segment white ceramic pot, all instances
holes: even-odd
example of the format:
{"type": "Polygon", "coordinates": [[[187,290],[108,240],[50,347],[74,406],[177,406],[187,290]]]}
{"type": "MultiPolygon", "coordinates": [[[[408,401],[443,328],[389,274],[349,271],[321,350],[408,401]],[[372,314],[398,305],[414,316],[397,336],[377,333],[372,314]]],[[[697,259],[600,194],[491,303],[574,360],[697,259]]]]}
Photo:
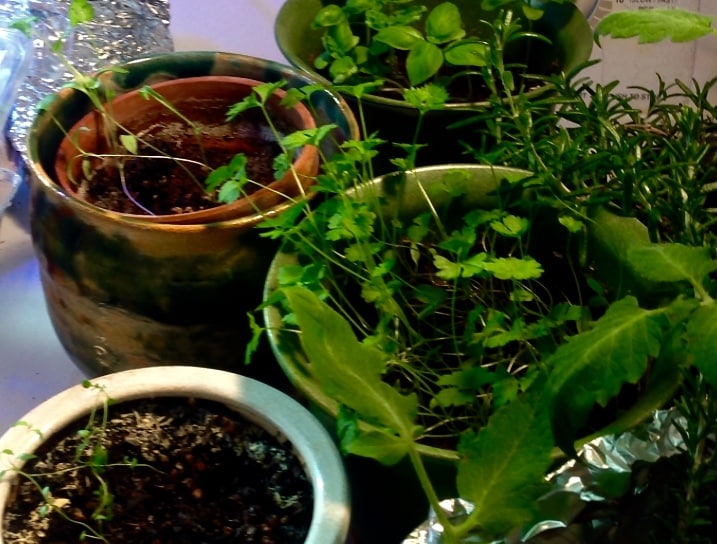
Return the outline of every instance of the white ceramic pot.
{"type": "MultiPolygon", "coordinates": [[[[314,491],[313,518],[305,544],[337,544],[346,542],[350,518],[349,491],[341,457],[334,443],[324,428],[307,409],[283,393],[258,381],[225,371],[187,366],[163,366],[124,371],[97,378],[92,382],[102,386],[108,395],[117,402],[156,397],[190,397],[220,402],[277,436],[284,438],[292,444],[305,469],[314,491]]],[[[60,393],[39,405],[21,419],[29,425],[11,427],[0,439],[0,472],[17,459],[2,452],[9,450],[15,453],[32,453],[46,439],[79,418],[87,415],[93,407],[101,408],[104,397],[98,394],[96,389],[78,385],[60,393]]],[[[13,477],[9,471],[0,482],[0,526],[5,509],[13,477]]],[[[4,541],[0,532],[0,544],[4,541]]]]}

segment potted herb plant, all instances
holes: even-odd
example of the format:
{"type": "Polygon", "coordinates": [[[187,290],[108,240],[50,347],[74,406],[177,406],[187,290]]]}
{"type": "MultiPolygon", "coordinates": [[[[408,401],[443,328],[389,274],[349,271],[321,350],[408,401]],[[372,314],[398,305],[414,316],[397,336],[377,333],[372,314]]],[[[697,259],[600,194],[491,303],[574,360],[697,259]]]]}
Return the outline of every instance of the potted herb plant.
{"type": "MultiPolygon", "coordinates": [[[[475,117],[491,129],[473,150],[477,160],[495,165],[481,167],[492,185],[460,179],[477,166],[456,165],[414,170],[409,160],[395,162],[404,172],[356,188],[370,168],[354,167],[349,160],[329,161],[317,183],[321,191],[335,197],[315,210],[300,210],[266,225],[285,242],[267,282],[265,319],[275,352],[293,382],[330,419],[337,420],[345,451],[390,463],[408,459],[432,504],[455,480],[455,470],[471,455],[470,473],[483,463],[509,472],[507,462],[518,448],[515,463],[532,469],[494,489],[495,473],[484,473],[486,480],[458,480],[458,493],[477,497],[484,511],[457,525],[454,539],[475,529],[486,535],[515,527],[532,507],[546,469],[557,448],[570,455],[595,416],[594,406],[608,407],[622,414],[610,425],[593,427],[599,433],[629,428],[675,396],[684,369],[706,364],[703,356],[684,358],[685,346],[695,341],[682,327],[697,326],[711,301],[708,278],[715,266],[705,248],[711,238],[711,162],[703,159],[714,154],[712,110],[705,98],[709,87],[689,93],[685,84],[661,88],[646,119],[608,86],[595,86],[575,73],[548,78],[556,93],[540,102],[521,97],[496,104],[475,117]],[[510,273],[526,273],[536,240],[553,247],[547,253],[561,255],[579,281],[559,282],[561,289],[545,289],[564,296],[570,285],[578,285],[574,321],[557,323],[555,342],[524,351],[536,355],[539,378],[504,382],[468,370],[476,360],[492,369],[487,347],[505,349],[513,340],[525,340],[531,328],[509,311],[534,302],[538,289],[527,287],[528,299],[511,294],[495,313],[471,320],[462,308],[485,312],[498,290],[481,289],[481,282],[498,270],[511,285],[550,284],[543,276],[516,278],[510,273]],[[426,433],[461,419],[450,412],[462,399],[487,400],[471,388],[489,384],[505,401],[488,420],[477,451],[461,447],[441,457],[444,471],[435,472],[421,443],[426,433]],[[438,329],[450,352],[429,342],[432,312],[445,316],[451,327],[438,329]],[[471,304],[453,292],[443,298],[439,293],[463,282],[486,296],[471,304]],[[450,378],[443,374],[453,359],[472,352],[464,340],[482,345],[450,378]],[[505,506],[525,486],[526,502],[512,512],[505,506]],[[535,169],[531,176],[524,169],[513,181],[502,163],[535,169]],[[493,250],[506,250],[516,266],[507,271],[493,250]],[[694,108],[673,105],[677,88],[694,108]],[[484,491],[506,499],[486,507],[484,491]],[[426,217],[416,216],[417,202],[426,205],[426,217]],[[401,351],[403,327],[412,341],[401,351]],[[467,208],[453,207],[443,208],[452,197],[467,208]],[[538,440],[528,432],[537,427],[547,440],[538,440]],[[521,241],[493,245],[504,235],[521,241]],[[427,414],[438,414],[435,424],[426,424],[427,414]],[[517,421],[531,422],[522,435],[517,421]],[[505,433],[507,420],[518,433],[505,433]],[[546,228],[545,218],[552,218],[553,229],[546,228]],[[437,353],[436,365],[424,364],[437,353]],[[494,217],[486,209],[500,205],[494,217]],[[665,239],[678,244],[653,245],[665,239]],[[435,245],[422,245],[436,235],[435,245]],[[523,240],[517,232],[533,232],[523,240]],[[464,216],[475,222],[462,225],[464,216]]],[[[390,497],[378,507],[386,526],[398,520],[400,507],[416,496],[415,488],[403,486],[398,497],[383,489],[373,496],[390,497]]],[[[372,140],[351,147],[351,156],[371,157],[372,140]]],[[[368,537],[373,541],[394,541],[384,532],[368,537]]],[[[360,483],[388,480],[383,472],[379,478],[355,478],[360,483]]]]}
{"type": "Polygon", "coordinates": [[[360,119],[365,136],[378,131],[378,136],[388,142],[409,143],[417,141],[427,145],[419,155],[419,163],[434,164],[462,160],[458,140],[471,138],[471,132],[453,126],[467,116],[486,108],[494,97],[503,93],[539,96],[550,89],[539,78],[550,73],[573,70],[589,58],[592,47],[592,32],[584,16],[572,2],[546,2],[536,6],[523,1],[483,2],[469,0],[450,2],[431,0],[418,1],[322,2],[318,0],[288,0],[283,4],[275,23],[277,43],[291,64],[305,71],[326,77],[344,92],[360,119]],[[446,137],[446,128],[451,126],[450,137],[446,137]],[[414,131],[419,118],[420,131],[414,131]]]}
{"type": "Polygon", "coordinates": [[[228,372],[187,366],[146,368],[111,374],[69,389],[40,404],[0,438],[0,542],[6,544],[44,538],[78,541],[92,539],[104,542],[152,542],[156,539],[180,542],[212,541],[338,543],[346,540],[350,511],[346,480],[340,454],[321,424],[294,400],[265,384],[228,372]]]}
{"type": "MultiPolygon", "coordinates": [[[[531,173],[510,168],[473,165],[442,165],[386,176],[345,193],[335,185],[335,198],[308,212],[296,226],[286,215],[270,224],[285,242],[267,277],[265,321],[272,348],[289,379],[331,424],[338,420],[339,437],[348,452],[392,465],[403,459],[400,468],[377,477],[354,476],[356,493],[367,492],[372,515],[358,507],[355,519],[383,529],[366,537],[372,541],[389,542],[408,533],[426,511],[419,499],[421,486],[429,499],[455,494],[455,471],[461,457],[457,451],[465,435],[489,425],[505,405],[511,405],[527,391],[542,390],[544,375],[555,375],[556,413],[571,412],[575,418],[560,423],[563,430],[551,438],[549,413],[542,414],[544,440],[535,471],[545,471],[558,444],[569,449],[592,434],[625,429],[642,419],[674,393],[674,372],[642,382],[637,400],[628,385],[637,379],[624,372],[610,371],[610,380],[601,375],[609,361],[609,347],[593,337],[582,342],[601,346],[586,356],[563,355],[560,347],[571,336],[589,335],[591,320],[606,311],[604,307],[590,307],[589,300],[596,298],[594,273],[581,272],[580,257],[586,225],[524,191],[531,173]],[[394,389],[410,415],[401,415],[402,433],[410,428],[412,434],[397,438],[379,413],[386,407],[377,398],[391,396],[394,389]],[[585,387],[572,396],[575,380],[592,372],[605,378],[598,388],[585,387]],[[607,417],[587,417],[594,403],[604,404],[619,396],[607,417]],[[406,459],[420,464],[414,476],[406,476],[406,459]],[[363,383],[375,378],[382,386],[363,383]],[[328,378],[325,364],[334,369],[328,378]],[[339,390],[332,380],[343,380],[339,390]],[[381,523],[370,517],[379,512],[381,523]],[[403,440],[411,440],[410,452],[403,440]]],[[[613,235],[625,225],[600,218],[596,223],[613,235]]],[[[357,460],[359,470],[383,470],[357,460]]],[[[341,176],[334,170],[331,182],[337,184],[341,176]]],[[[649,357],[637,356],[646,366],[649,357]]],[[[527,439],[516,432],[515,440],[527,439]]]]}
{"type": "MultiPolygon", "coordinates": [[[[240,365],[246,338],[241,332],[247,329],[244,309],[253,308],[260,299],[261,284],[274,249],[270,241],[260,240],[253,228],[260,221],[280,213],[293,198],[304,198],[299,189],[293,197],[287,193],[277,202],[257,201],[244,206],[245,215],[204,224],[177,224],[157,222],[150,216],[116,213],[85,201],[60,184],[55,163],[62,142],[78,121],[95,108],[88,95],[72,86],[61,90],[36,117],[28,142],[29,166],[33,179],[31,191],[31,220],[34,246],[40,261],[41,277],[50,316],[60,340],[74,361],[91,374],[153,364],[192,363],[198,360],[209,366],[233,369],[240,365]]],[[[355,137],[357,130],[351,111],[337,94],[319,85],[316,79],[285,66],[241,55],[204,52],[183,52],[138,59],[104,72],[97,78],[96,96],[118,96],[151,83],[188,79],[206,75],[249,78],[277,88],[285,81],[287,93],[292,94],[299,88],[313,89],[306,101],[318,130],[329,134],[320,143],[322,153],[329,157],[340,141],[355,137]]],[[[220,178],[222,187],[236,178],[235,192],[241,192],[241,183],[247,183],[240,164],[232,170],[230,161],[220,178]]],[[[257,86],[250,96],[260,102],[257,86]]],[[[300,188],[296,181],[292,174],[290,186],[300,188]]]]}

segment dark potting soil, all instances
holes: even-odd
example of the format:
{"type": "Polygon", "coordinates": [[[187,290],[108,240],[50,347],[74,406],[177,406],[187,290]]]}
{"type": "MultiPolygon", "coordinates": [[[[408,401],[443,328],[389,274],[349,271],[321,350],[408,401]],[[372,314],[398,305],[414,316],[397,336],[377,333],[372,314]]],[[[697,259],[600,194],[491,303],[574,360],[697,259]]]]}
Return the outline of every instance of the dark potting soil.
{"type": "MultiPolygon", "coordinates": [[[[216,193],[208,193],[203,183],[209,173],[218,167],[229,163],[236,154],[243,153],[248,157],[247,176],[256,183],[245,184],[245,193],[249,194],[274,181],[273,160],[281,152],[273,136],[269,135],[266,123],[249,112],[230,123],[210,109],[207,118],[195,121],[201,128],[201,146],[189,125],[173,118],[162,118],[141,132],[135,133],[146,143],[139,143],[137,157],[124,158],[124,174],[126,189],[136,201],[156,215],[171,215],[212,208],[220,205],[216,193]],[[183,160],[173,160],[166,157],[177,157],[183,160]],[[159,155],[164,158],[149,158],[159,155]]],[[[94,205],[121,213],[147,214],[127,196],[118,168],[105,159],[103,166],[97,169],[88,185],[85,196],[94,205]]]]}
{"type": "Polygon", "coordinates": [[[42,513],[44,501],[35,485],[21,477],[12,501],[5,513],[3,536],[5,544],[78,543],[83,527],[64,518],[98,526],[92,517],[98,506],[99,475],[107,484],[113,502],[106,521],[101,523],[101,533],[111,544],[188,544],[241,542],[266,544],[304,542],[312,518],[313,492],[301,464],[288,445],[219,403],[171,398],[118,403],[110,408],[110,419],[101,442],[107,453],[106,466],[95,476],[88,467],[76,468],[92,453],[83,448],[78,432],[88,425],[86,421],[76,422],[69,434],[48,441],[25,466],[26,472],[52,475],[36,477],[40,487],[48,487],[61,512],[42,513]],[[136,458],[136,466],[127,463],[136,458]]]}

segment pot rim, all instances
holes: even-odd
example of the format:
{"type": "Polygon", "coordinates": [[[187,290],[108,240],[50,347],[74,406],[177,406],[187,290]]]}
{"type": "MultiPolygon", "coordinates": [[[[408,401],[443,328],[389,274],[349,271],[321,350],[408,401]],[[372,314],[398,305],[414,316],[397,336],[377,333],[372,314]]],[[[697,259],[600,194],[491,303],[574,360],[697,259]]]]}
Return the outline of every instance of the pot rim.
{"type": "MultiPolygon", "coordinates": [[[[348,532],[350,514],[348,484],[341,457],[333,441],[326,430],[306,408],[284,393],[257,380],[226,371],[190,366],[156,366],[118,372],[94,379],[90,382],[98,385],[114,400],[119,402],[151,397],[188,396],[220,402],[270,431],[274,435],[285,438],[292,444],[304,467],[314,489],[314,514],[306,540],[306,544],[343,543],[348,532]]],[[[9,461],[3,451],[10,448],[13,452],[32,453],[43,441],[37,431],[46,439],[87,413],[94,407],[101,407],[104,397],[94,389],[79,384],[61,392],[41,403],[20,419],[30,425],[11,427],[0,439],[0,469],[7,468],[9,461]]],[[[10,472],[0,482],[0,519],[3,514],[13,476],[10,472]]],[[[4,541],[0,531],[0,544],[4,541]]]]}

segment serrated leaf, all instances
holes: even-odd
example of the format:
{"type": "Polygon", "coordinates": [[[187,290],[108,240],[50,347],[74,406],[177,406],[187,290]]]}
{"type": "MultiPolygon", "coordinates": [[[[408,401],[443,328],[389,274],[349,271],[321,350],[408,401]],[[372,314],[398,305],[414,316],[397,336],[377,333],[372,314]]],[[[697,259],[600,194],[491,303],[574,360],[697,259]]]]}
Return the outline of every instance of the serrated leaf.
{"type": "Polygon", "coordinates": [[[687,354],[693,364],[713,387],[717,387],[717,365],[715,359],[717,352],[717,305],[713,304],[700,306],[690,318],[687,324],[687,354]]]}
{"type": "Polygon", "coordinates": [[[541,264],[530,256],[521,258],[511,257],[505,257],[497,258],[485,264],[485,269],[492,273],[496,278],[504,280],[514,279],[515,280],[523,280],[541,278],[543,271],[541,264]]]}
{"type": "Polygon", "coordinates": [[[520,217],[511,214],[503,217],[500,220],[491,222],[490,227],[496,232],[502,235],[510,237],[519,237],[527,231],[530,224],[528,219],[520,217]]]}
{"type": "Polygon", "coordinates": [[[652,244],[645,246],[632,247],[628,253],[628,258],[640,275],[649,280],[654,281],[670,282],[689,281],[694,285],[701,285],[709,273],[717,271],[717,261],[711,259],[709,248],[687,246],[680,244],[652,244]]]}
{"type": "Polygon", "coordinates": [[[462,458],[458,465],[457,486],[461,497],[472,502],[475,507],[475,522],[489,534],[502,535],[531,518],[535,511],[538,498],[546,491],[544,477],[551,463],[551,451],[554,444],[550,432],[546,432],[549,422],[547,404],[535,384],[534,394],[529,393],[497,410],[488,423],[477,435],[463,435],[459,448],[462,458]]]}
{"type": "Polygon", "coordinates": [[[415,395],[404,396],[381,380],[386,363],[384,354],[359,342],[350,326],[343,317],[319,299],[317,295],[302,287],[291,287],[284,290],[301,331],[300,338],[302,346],[311,364],[311,373],[319,382],[329,395],[358,413],[362,419],[389,429],[404,438],[411,439],[411,431],[417,411],[417,399],[415,395]]]}
{"type": "Polygon", "coordinates": [[[591,329],[570,338],[549,357],[545,364],[552,370],[549,385],[554,398],[552,409],[552,422],[558,445],[567,452],[574,453],[573,446],[577,432],[585,420],[590,409],[596,404],[604,406],[617,394],[625,383],[635,383],[644,375],[650,358],[658,355],[663,334],[664,310],[645,310],[639,307],[636,298],[629,296],[614,303],[591,329]]]}
{"type": "Polygon", "coordinates": [[[640,43],[653,43],[668,39],[674,42],[684,42],[694,40],[714,32],[711,27],[712,23],[712,17],[680,9],[656,8],[614,12],[609,14],[601,20],[596,29],[596,38],[605,35],[617,38],[628,38],[637,37],[640,43]]]}
{"type": "Polygon", "coordinates": [[[433,263],[437,270],[436,275],[442,279],[449,280],[472,277],[486,270],[488,265],[486,253],[478,253],[463,261],[454,262],[440,255],[434,255],[433,263]]]}

